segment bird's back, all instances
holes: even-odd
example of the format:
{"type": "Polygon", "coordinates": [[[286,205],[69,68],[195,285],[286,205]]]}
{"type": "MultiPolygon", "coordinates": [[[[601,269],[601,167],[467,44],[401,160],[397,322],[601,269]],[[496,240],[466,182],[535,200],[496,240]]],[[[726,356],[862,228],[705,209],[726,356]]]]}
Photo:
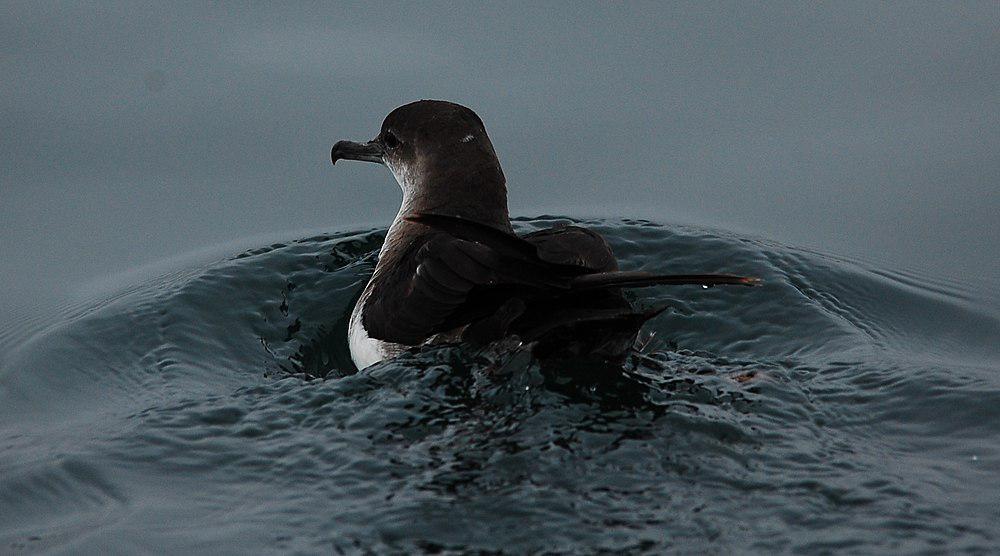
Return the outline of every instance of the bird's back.
{"type": "Polygon", "coordinates": [[[575,292],[570,286],[573,279],[584,275],[617,271],[617,262],[609,245],[600,234],[579,226],[566,225],[538,231],[522,237],[456,219],[427,217],[419,223],[404,221],[406,242],[395,241],[391,250],[383,250],[378,268],[363,298],[364,330],[373,338],[404,347],[435,341],[460,339],[485,344],[514,334],[533,345],[540,356],[587,357],[616,361],[623,357],[647,315],[636,313],[617,287],[575,292]]]}

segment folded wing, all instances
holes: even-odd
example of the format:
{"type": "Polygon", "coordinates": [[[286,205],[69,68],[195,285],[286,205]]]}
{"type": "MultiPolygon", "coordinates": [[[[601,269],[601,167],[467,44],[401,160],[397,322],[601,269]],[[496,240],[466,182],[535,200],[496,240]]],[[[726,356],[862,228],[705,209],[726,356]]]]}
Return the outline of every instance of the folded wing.
{"type": "MultiPolygon", "coordinates": [[[[596,232],[577,226],[565,226],[532,233],[522,238],[469,220],[441,215],[422,214],[406,217],[410,221],[433,229],[400,258],[401,263],[393,266],[395,275],[382,281],[385,285],[366,301],[364,326],[371,337],[405,345],[416,345],[439,333],[448,332],[470,324],[469,330],[485,338],[504,334],[524,314],[530,315],[532,327],[552,328],[540,322],[538,306],[551,306],[553,312],[564,312],[561,305],[552,300],[573,299],[572,311],[563,315],[573,321],[589,321],[588,308],[580,305],[590,294],[627,287],[642,287],[660,284],[724,284],[755,285],[757,280],[733,275],[655,275],[646,272],[618,272],[616,261],[608,243],[596,232]]],[[[632,315],[626,308],[615,308],[615,318],[632,315]]],[[[607,312],[609,307],[594,307],[593,317],[600,321],[601,311],[607,312]]],[[[633,313],[637,319],[644,320],[656,313],[633,313]]],[[[551,314],[553,324],[565,320],[559,314],[551,314]]]]}

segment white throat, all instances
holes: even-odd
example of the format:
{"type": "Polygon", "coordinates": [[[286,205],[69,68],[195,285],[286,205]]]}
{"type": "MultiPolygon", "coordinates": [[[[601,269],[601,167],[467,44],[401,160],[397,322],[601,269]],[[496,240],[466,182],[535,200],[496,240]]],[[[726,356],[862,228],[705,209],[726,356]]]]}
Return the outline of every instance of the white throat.
{"type": "MultiPolygon", "coordinates": [[[[403,217],[411,213],[415,202],[416,178],[416,173],[413,168],[405,166],[399,166],[387,161],[386,166],[390,169],[402,192],[402,198],[399,210],[387,232],[386,238],[379,255],[383,254],[387,247],[397,237],[403,217]]],[[[375,271],[378,272],[377,266],[375,271]]]]}

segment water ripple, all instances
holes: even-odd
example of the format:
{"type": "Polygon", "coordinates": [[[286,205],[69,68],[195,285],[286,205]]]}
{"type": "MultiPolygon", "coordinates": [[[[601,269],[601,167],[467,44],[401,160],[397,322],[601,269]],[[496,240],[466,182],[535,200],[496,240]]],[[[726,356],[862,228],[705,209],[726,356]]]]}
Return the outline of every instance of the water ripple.
{"type": "MultiPolygon", "coordinates": [[[[178,269],[64,311],[56,322],[33,321],[28,335],[4,331],[0,340],[19,344],[0,369],[0,551],[99,551],[110,546],[132,551],[227,550],[281,552],[661,552],[665,550],[826,552],[987,551],[998,539],[995,478],[1000,466],[997,420],[1000,415],[1000,320],[964,287],[715,230],[633,221],[588,220],[609,239],[624,268],[668,272],[735,272],[761,276],[766,285],[751,290],[658,287],[630,293],[638,305],[669,303],[671,308],[647,326],[648,339],[617,376],[584,376],[570,368],[544,371],[512,344],[478,352],[458,345],[425,349],[358,372],[351,363],[345,342],[347,316],[374,265],[383,230],[318,235],[283,241],[178,269]]],[[[515,223],[524,232],[569,219],[546,216],[515,223]]]]}

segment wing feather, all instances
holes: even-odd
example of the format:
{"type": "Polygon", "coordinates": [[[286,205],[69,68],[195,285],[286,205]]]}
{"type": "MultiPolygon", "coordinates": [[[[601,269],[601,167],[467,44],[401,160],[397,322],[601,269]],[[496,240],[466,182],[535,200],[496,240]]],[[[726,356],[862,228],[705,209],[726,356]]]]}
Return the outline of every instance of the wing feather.
{"type": "Polygon", "coordinates": [[[599,233],[577,226],[562,226],[529,234],[523,238],[468,220],[443,215],[419,214],[406,217],[407,221],[430,228],[401,253],[395,253],[397,264],[386,265],[386,275],[373,277],[374,287],[366,302],[363,314],[365,330],[373,338],[406,345],[416,345],[435,335],[486,319],[492,319],[475,329],[478,337],[502,331],[517,319],[567,321],[609,321],[633,314],[626,306],[608,314],[593,312],[596,307],[583,300],[598,298],[584,292],[606,291],[616,299],[618,288],[641,287],[659,284],[727,284],[756,285],[759,280],[730,275],[657,275],[641,272],[620,272],[609,245],[599,233]],[[526,310],[525,302],[535,303],[550,299],[571,299],[581,314],[545,315],[526,310]]]}

